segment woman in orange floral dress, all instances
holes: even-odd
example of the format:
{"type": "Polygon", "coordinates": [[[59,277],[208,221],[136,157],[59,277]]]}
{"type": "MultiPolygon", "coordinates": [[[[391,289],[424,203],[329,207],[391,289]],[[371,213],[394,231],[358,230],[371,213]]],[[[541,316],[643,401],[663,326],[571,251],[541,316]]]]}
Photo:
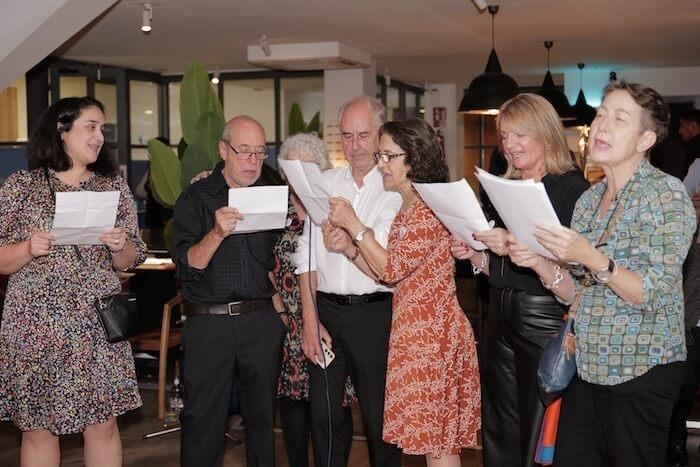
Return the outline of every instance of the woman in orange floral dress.
{"type": "Polygon", "coordinates": [[[390,340],[383,427],[383,439],[400,447],[404,453],[426,455],[427,466],[458,466],[461,447],[474,447],[480,424],[480,385],[477,359],[472,329],[457,300],[454,276],[454,262],[450,250],[451,235],[420,198],[411,182],[445,182],[448,178],[448,170],[434,130],[422,120],[412,119],[404,122],[390,122],[381,127],[379,151],[374,155],[383,177],[384,189],[397,191],[403,196],[403,205],[392,225],[386,251],[374,238],[372,231],[367,229],[356,216],[350,202],[341,198],[331,199],[331,213],[324,226],[325,246],[354,258],[356,266],[371,277],[394,286],[393,317],[390,340]],[[350,239],[359,235],[362,239],[353,243],[350,239]]]}

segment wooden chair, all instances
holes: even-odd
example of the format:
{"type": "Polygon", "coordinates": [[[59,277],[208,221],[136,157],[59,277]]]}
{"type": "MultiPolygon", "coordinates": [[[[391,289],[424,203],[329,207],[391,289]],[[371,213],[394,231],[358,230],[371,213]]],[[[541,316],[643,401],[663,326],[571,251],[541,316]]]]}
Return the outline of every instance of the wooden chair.
{"type": "MultiPolygon", "coordinates": [[[[163,308],[161,329],[140,334],[131,339],[132,346],[134,350],[146,352],[158,352],[158,362],[159,366],[158,375],[158,417],[161,421],[165,419],[166,399],[166,376],[169,350],[180,346],[182,341],[182,329],[172,326],[172,313],[178,306],[182,315],[184,315],[184,307],[186,303],[180,292],[176,296],[164,304],[163,308]]],[[[176,374],[179,373],[177,365],[176,366],[176,374]]]]}

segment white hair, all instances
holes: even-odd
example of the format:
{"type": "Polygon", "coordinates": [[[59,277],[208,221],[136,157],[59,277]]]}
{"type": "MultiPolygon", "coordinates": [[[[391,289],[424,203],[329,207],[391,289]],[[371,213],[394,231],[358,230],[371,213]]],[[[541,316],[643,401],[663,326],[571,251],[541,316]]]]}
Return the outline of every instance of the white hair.
{"type": "Polygon", "coordinates": [[[366,95],[362,95],[346,102],[340,107],[338,117],[338,123],[339,127],[344,112],[346,108],[357,103],[363,103],[368,106],[373,116],[376,127],[378,129],[386,122],[386,108],[381,102],[374,98],[366,95]]]}
{"type": "Polygon", "coordinates": [[[326,146],[324,142],[318,137],[317,133],[313,132],[311,133],[298,133],[286,138],[280,148],[278,159],[284,160],[288,160],[293,153],[299,160],[316,163],[322,172],[332,167],[330,163],[326,146]]]}

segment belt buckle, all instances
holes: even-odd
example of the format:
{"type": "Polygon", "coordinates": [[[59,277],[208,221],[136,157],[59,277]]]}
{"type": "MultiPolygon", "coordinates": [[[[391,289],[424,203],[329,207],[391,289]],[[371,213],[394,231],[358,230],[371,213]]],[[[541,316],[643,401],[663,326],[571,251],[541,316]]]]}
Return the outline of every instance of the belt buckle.
{"type": "Polygon", "coordinates": [[[231,302],[227,304],[228,310],[228,315],[231,316],[238,316],[242,313],[239,311],[233,311],[232,306],[240,305],[242,302],[243,301],[239,301],[235,302],[231,302]]]}

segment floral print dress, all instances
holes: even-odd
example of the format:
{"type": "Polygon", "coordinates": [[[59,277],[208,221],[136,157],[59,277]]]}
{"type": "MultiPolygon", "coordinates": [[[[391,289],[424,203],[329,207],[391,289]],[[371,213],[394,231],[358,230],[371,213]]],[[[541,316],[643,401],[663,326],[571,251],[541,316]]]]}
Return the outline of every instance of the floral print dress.
{"type": "MultiPolygon", "coordinates": [[[[284,232],[274,249],[275,260],[276,264],[273,274],[275,278],[275,285],[288,313],[288,331],[284,339],[281,369],[278,390],[278,397],[286,397],[299,401],[307,401],[309,393],[309,375],[307,367],[309,362],[302,350],[302,319],[301,298],[299,286],[299,279],[295,272],[295,267],[292,261],[292,256],[296,251],[299,237],[302,233],[304,222],[297,213],[291,201],[288,207],[288,215],[284,232]]],[[[355,398],[355,392],[349,377],[346,380],[343,404],[348,407],[355,398]]]]}
{"type": "MultiPolygon", "coordinates": [[[[54,246],[49,254],[35,258],[10,276],[0,330],[0,420],[12,420],[21,431],[44,429],[55,435],[82,432],[87,425],[100,423],[141,405],[130,344],[126,342],[108,344],[94,305],[95,298],[117,293],[121,287],[108,250],[105,245],[79,245],[80,260],[72,246],[54,246]]],[[[25,242],[35,230],[51,230],[55,206],[43,169],[20,171],[10,176],[0,188],[0,246],[25,242]]],[[[137,256],[130,269],[145,260],[146,248],[139,236],[133,198],[125,181],[120,177],[109,178],[96,174],[76,187],[64,184],[50,171],[50,180],[55,191],[121,191],[116,224],[127,232],[128,240],[136,246],[137,256]]]]}
{"type": "Polygon", "coordinates": [[[384,412],[383,441],[397,445],[407,454],[430,454],[434,457],[458,454],[461,448],[475,446],[480,425],[480,384],[476,350],[472,329],[457,300],[454,276],[454,261],[450,252],[450,234],[421,199],[397,215],[391,227],[387,250],[387,265],[380,279],[394,287],[392,326],[390,336],[384,412]]]}

